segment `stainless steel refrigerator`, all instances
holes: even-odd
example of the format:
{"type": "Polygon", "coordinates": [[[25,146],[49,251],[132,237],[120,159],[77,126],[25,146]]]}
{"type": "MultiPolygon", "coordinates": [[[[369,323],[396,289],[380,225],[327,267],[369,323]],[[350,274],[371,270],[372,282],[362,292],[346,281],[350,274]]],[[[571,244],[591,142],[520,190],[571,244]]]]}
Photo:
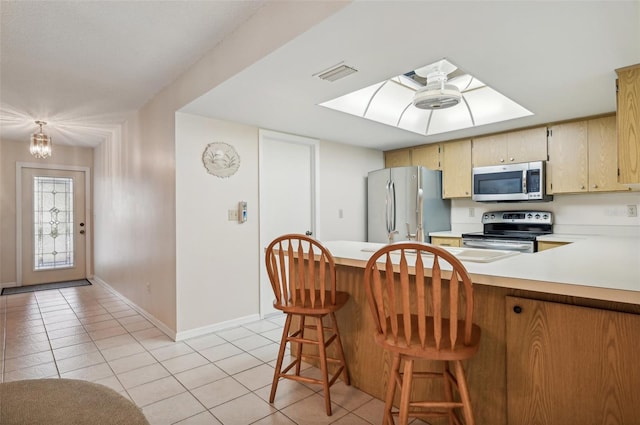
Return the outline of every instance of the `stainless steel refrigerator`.
{"type": "Polygon", "coordinates": [[[451,230],[451,211],[450,200],[442,198],[442,176],[441,171],[430,170],[423,167],[395,167],[373,171],[368,174],[368,242],[388,243],[407,240],[430,241],[429,232],[451,230]]]}

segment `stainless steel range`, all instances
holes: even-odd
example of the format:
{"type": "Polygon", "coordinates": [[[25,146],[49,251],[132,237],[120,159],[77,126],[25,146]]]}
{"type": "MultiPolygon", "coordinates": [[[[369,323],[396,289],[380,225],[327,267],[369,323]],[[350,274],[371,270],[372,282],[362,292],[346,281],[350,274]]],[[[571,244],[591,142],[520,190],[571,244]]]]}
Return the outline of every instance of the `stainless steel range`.
{"type": "Polygon", "coordinates": [[[529,253],[537,252],[537,236],[552,234],[552,213],[547,211],[494,211],[484,213],[482,219],[484,232],[462,234],[462,242],[464,247],[507,250],[529,253]]]}

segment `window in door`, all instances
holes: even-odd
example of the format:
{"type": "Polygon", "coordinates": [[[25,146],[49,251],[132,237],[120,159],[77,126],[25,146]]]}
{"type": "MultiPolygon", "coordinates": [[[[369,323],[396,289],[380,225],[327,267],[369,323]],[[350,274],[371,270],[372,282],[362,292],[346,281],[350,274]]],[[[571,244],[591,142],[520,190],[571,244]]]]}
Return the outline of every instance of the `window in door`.
{"type": "Polygon", "coordinates": [[[74,267],[73,212],[73,179],[64,177],[47,177],[33,176],[33,210],[34,230],[33,234],[34,240],[34,271],[40,271],[74,267]]]}

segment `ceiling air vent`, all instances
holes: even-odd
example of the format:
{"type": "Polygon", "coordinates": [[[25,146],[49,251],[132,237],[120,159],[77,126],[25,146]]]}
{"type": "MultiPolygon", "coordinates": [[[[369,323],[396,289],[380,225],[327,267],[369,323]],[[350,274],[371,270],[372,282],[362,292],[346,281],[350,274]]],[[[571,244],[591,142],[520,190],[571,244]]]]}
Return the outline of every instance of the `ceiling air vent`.
{"type": "Polygon", "coordinates": [[[314,75],[316,75],[321,79],[333,82],[337,80],[345,77],[356,72],[356,69],[343,64],[340,64],[322,72],[314,75]]]}

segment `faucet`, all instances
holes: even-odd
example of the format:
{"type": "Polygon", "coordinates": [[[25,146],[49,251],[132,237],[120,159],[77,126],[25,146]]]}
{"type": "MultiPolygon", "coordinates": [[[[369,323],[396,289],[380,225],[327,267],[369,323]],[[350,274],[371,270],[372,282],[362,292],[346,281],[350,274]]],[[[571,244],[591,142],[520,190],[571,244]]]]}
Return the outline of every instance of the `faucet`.
{"type": "Polygon", "coordinates": [[[424,242],[424,233],[422,227],[422,223],[418,222],[415,235],[410,232],[410,224],[406,223],[407,230],[407,234],[406,236],[408,240],[414,240],[417,242],[424,242]]]}
{"type": "Polygon", "coordinates": [[[410,229],[410,224],[408,223],[406,223],[406,227],[407,231],[406,238],[409,240],[413,240],[411,239],[417,240],[417,234],[411,234],[410,229]]]}

